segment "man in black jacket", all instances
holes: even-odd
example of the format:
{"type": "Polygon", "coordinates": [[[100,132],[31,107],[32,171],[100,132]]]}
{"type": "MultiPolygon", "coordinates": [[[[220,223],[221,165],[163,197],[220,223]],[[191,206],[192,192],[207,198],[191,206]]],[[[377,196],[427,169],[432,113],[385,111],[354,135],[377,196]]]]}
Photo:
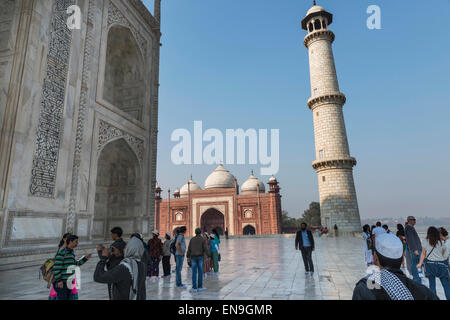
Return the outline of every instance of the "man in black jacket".
{"type": "Polygon", "coordinates": [[[400,239],[391,233],[389,234],[379,234],[376,238],[375,245],[373,273],[363,278],[357,283],[353,293],[353,300],[440,300],[433,292],[423,285],[406,277],[400,269],[403,255],[403,245],[400,239]]]}
{"type": "Polygon", "coordinates": [[[296,250],[301,250],[304,264],[305,266],[305,271],[306,275],[314,273],[314,268],[312,258],[312,252],[315,248],[314,243],[314,239],[311,231],[307,229],[307,224],[302,222],[301,226],[301,230],[297,231],[295,242],[295,246],[296,250]]]}

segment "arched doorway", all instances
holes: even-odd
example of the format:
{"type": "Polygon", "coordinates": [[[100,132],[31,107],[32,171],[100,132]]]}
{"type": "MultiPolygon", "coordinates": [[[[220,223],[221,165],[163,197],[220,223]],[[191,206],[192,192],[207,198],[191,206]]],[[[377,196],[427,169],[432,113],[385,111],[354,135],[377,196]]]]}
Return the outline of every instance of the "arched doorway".
{"type": "Polygon", "coordinates": [[[219,235],[222,235],[225,228],[225,218],[223,214],[219,211],[215,209],[211,208],[212,209],[209,209],[202,215],[201,220],[201,227],[202,231],[207,231],[205,232],[211,233],[214,228],[216,229],[219,235]]]}
{"type": "Polygon", "coordinates": [[[255,228],[251,225],[246,225],[248,226],[244,227],[243,231],[243,235],[255,235],[256,233],[256,232],[255,228]]]}
{"type": "Polygon", "coordinates": [[[109,232],[113,227],[118,226],[122,228],[125,234],[131,233],[136,231],[135,218],[141,216],[142,212],[141,205],[142,201],[141,184],[141,171],[138,159],[126,141],[121,138],[106,145],[102,151],[98,160],[95,200],[94,217],[94,237],[104,238],[105,239],[110,237],[109,232]]]}

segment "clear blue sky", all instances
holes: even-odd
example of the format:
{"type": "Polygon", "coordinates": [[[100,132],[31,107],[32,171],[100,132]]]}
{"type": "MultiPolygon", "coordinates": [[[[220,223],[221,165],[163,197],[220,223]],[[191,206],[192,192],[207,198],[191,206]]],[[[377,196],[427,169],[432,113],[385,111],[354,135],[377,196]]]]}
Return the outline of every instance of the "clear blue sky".
{"type": "MultiPolygon", "coordinates": [[[[159,144],[157,177],[166,197],[168,188],[182,187],[192,172],[195,181],[203,187],[204,181],[215,166],[174,166],[169,156],[175,143],[170,141],[171,133],[178,128],[193,130],[194,120],[202,120],[205,128],[231,129],[266,128],[280,129],[280,170],[277,175],[281,188],[283,209],[296,218],[313,202],[318,200],[317,176],[311,165],[315,157],[312,114],[305,104],[310,96],[308,57],[303,41],[305,34],[299,23],[313,1],[299,0],[162,0],[162,42],[160,83],[159,144]]],[[[351,153],[358,161],[354,174],[361,217],[393,217],[410,215],[442,217],[450,215],[450,133],[450,30],[449,26],[450,0],[421,1],[417,0],[348,0],[342,1],[318,0],[318,4],[334,14],[334,23],[329,27],[337,34],[333,48],[341,90],[348,97],[344,112],[351,153]],[[381,6],[382,30],[368,30],[366,8],[373,4],[381,6]]],[[[259,166],[227,166],[241,185],[248,177],[252,168],[259,172],[259,166]]],[[[144,1],[153,11],[153,0],[144,1]]],[[[270,177],[262,177],[265,183],[270,177]]]]}

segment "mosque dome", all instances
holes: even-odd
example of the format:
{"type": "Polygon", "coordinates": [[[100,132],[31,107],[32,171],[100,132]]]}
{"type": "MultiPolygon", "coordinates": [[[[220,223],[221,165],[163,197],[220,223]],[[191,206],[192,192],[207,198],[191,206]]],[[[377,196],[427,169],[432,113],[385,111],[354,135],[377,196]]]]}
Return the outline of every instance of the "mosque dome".
{"type": "Polygon", "coordinates": [[[265,187],[264,183],[254,176],[253,172],[252,171],[251,175],[248,180],[244,182],[241,188],[242,193],[258,192],[258,185],[259,187],[259,192],[264,193],[265,191],[265,187]]]}
{"type": "Polygon", "coordinates": [[[191,179],[181,188],[179,192],[181,196],[187,196],[189,192],[202,190],[200,186],[192,180],[192,176],[191,179]],[[189,183],[189,187],[188,185],[189,183]]]}
{"type": "Polygon", "coordinates": [[[207,178],[205,181],[205,189],[222,188],[234,188],[234,181],[235,179],[233,175],[226,169],[221,165],[219,165],[207,178]]]}

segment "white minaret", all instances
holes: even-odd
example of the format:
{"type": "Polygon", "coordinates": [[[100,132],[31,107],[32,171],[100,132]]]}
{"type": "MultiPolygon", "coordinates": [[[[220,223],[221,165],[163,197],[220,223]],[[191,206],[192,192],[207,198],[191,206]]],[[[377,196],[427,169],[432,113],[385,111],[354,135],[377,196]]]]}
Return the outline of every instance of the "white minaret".
{"type": "Polygon", "coordinates": [[[322,224],[334,232],[334,226],[337,225],[339,234],[345,233],[350,234],[361,231],[361,225],[353,176],[353,168],[356,164],[356,159],[350,156],[349,148],[343,114],[343,106],[346,101],[345,95],[340,92],[336,71],[332,47],[336,35],[327,27],[333,22],[333,15],[328,12],[314,1],[314,6],[308,11],[306,16],[302,21],[302,28],[308,32],[303,42],[309,51],[311,91],[312,96],[307,103],[313,113],[316,155],[316,159],[313,163],[313,167],[318,173],[322,224]]]}

